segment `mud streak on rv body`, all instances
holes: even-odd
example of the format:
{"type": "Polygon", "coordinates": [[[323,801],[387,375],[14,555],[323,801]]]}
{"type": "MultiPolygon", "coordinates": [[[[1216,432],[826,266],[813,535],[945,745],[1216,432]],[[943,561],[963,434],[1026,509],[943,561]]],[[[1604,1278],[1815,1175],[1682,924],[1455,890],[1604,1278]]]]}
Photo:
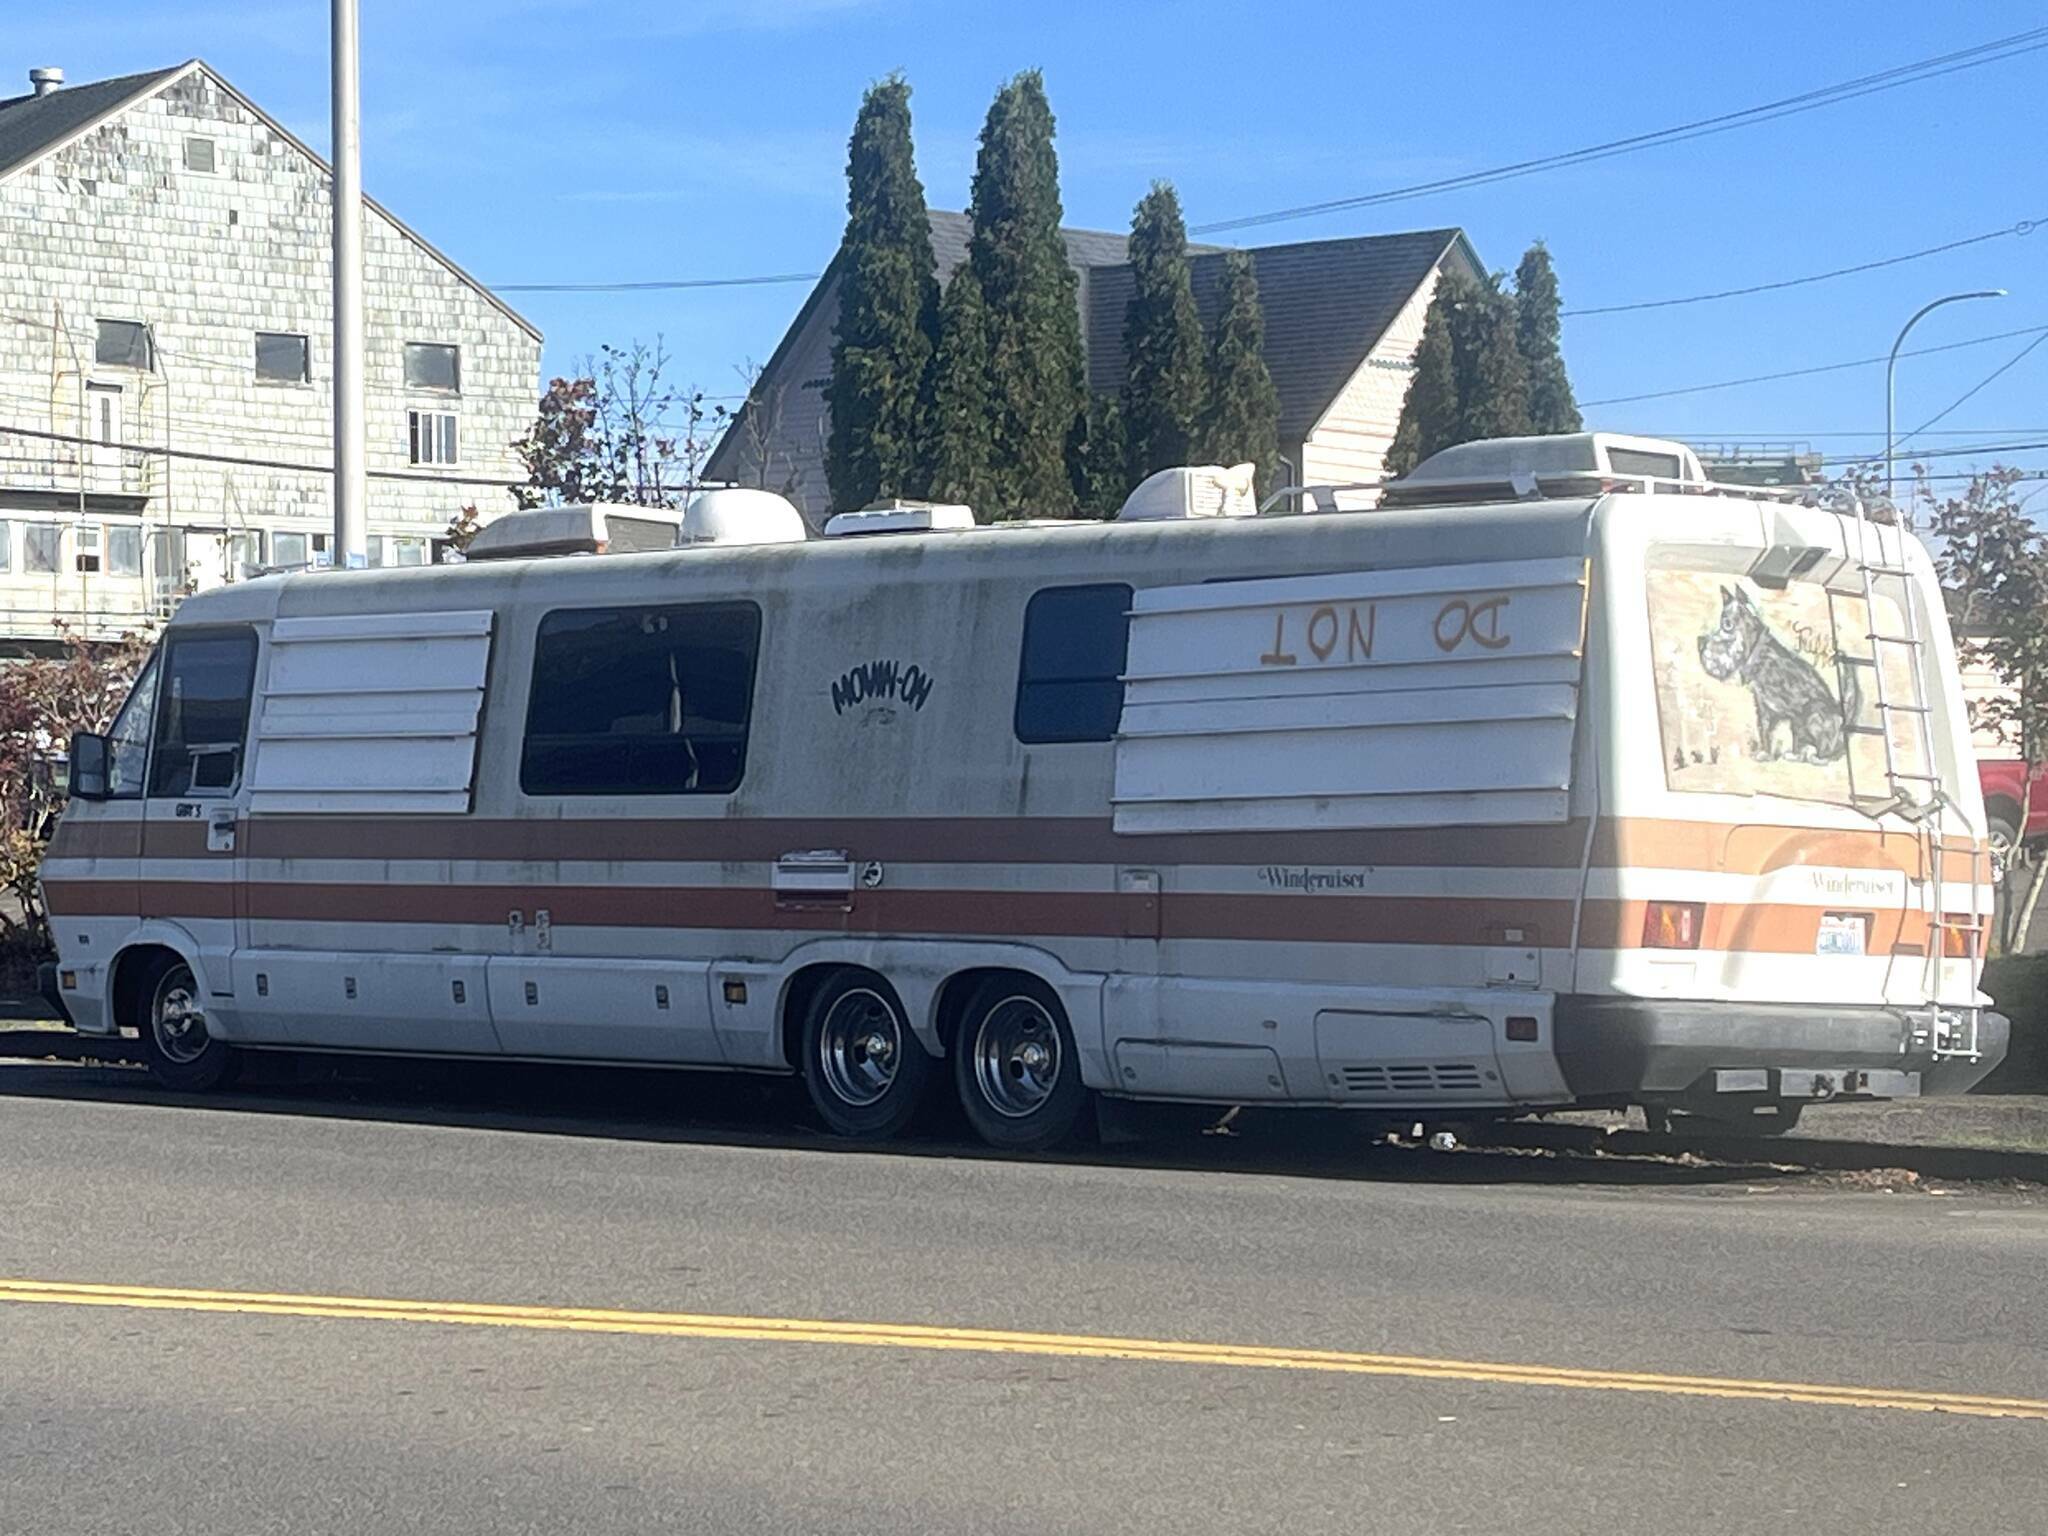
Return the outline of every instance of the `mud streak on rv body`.
{"type": "Polygon", "coordinates": [[[89,1034],[135,1027],[166,967],[183,966],[219,1044],[584,1059],[814,1073],[911,1051],[927,1091],[970,1091],[973,1029],[1005,1008],[1017,1062],[1054,1063],[1072,1092],[1456,1114],[1577,1103],[1684,1103],[1722,1080],[1870,1093],[1959,1091],[1998,1061],[2002,1024],[1976,1062],[1935,1061],[1914,1032],[1930,1007],[1976,1000],[1980,961],[1930,942],[1930,914],[1988,908],[1989,862],[1954,658],[1925,552],[1890,528],[1872,538],[1925,596],[1931,759],[1953,810],[1935,858],[1911,822],[1856,809],[1844,759],[1756,761],[1739,749],[1755,726],[1748,686],[1705,671],[1696,639],[1776,540],[1826,553],[1784,592],[1754,597],[1775,624],[1824,616],[1830,594],[1861,589],[1850,533],[1833,513],[1721,495],[1609,494],[1347,514],[1037,528],[265,578],[197,595],[178,609],[159,654],[164,708],[117,725],[118,790],[70,806],[43,869],[70,1016],[89,1034]],[[821,1058],[835,998],[858,1016],[821,1058]]]}

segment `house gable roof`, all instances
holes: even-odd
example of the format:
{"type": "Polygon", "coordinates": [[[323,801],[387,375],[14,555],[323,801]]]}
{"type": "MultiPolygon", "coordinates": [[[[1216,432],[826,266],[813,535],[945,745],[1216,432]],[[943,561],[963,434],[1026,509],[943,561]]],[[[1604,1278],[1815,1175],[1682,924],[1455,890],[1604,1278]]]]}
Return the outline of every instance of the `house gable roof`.
{"type": "MultiPolygon", "coordinates": [[[[29,95],[0,100],[0,180],[88,133],[112,117],[192,73],[199,71],[269,129],[331,178],[331,165],[205,62],[195,58],[172,68],[62,87],[42,96],[29,95]]],[[[366,196],[363,202],[536,341],[543,339],[539,329],[383,205],[366,196]]]]}
{"type": "Polygon", "coordinates": [[[0,176],[32,161],[91,128],[132,101],[139,99],[182,73],[186,65],[56,89],[42,96],[32,94],[0,100],[0,176]]]}
{"type": "MultiPolygon", "coordinates": [[[[1266,324],[1265,354],[1280,402],[1280,431],[1283,441],[1308,436],[1436,266],[1454,252],[1474,275],[1484,271],[1461,229],[1445,228],[1379,236],[1350,237],[1250,249],[1266,324]]],[[[1135,284],[1126,235],[1063,227],[1068,263],[1077,271],[1089,393],[1114,394],[1122,388],[1127,367],[1123,336],[1126,309],[1135,284]]],[[[1220,311],[1225,247],[1189,244],[1191,279],[1205,332],[1212,330],[1220,311]]],[[[942,284],[967,258],[972,225],[967,214],[935,209],[929,213],[935,262],[942,284]]],[[[836,254],[760,374],[775,381],[788,354],[836,289],[840,259],[836,254]]],[[[743,405],[705,465],[708,478],[730,476],[747,406],[743,405]]]]}
{"type": "MultiPolygon", "coordinates": [[[[1250,249],[1266,325],[1265,354],[1280,403],[1280,433],[1284,440],[1307,435],[1357,371],[1406,304],[1462,234],[1453,228],[1380,236],[1345,238],[1250,249]]],[[[1086,314],[1090,390],[1101,395],[1121,389],[1125,374],[1124,319],[1134,285],[1133,268],[1124,263],[1091,272],[1086,314]]],[[[1220,313],[1224,255],[1192,254],[1191,280],[1205,332],[1213,329],[1220,313]]]]}

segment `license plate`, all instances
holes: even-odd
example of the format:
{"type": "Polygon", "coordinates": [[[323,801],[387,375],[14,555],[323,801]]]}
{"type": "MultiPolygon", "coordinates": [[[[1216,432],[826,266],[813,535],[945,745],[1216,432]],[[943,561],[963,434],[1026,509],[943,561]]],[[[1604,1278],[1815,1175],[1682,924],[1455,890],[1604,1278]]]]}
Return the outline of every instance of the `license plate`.
{"type": "Polygon", "coordinates": [[[1864,956],[1867,950],[1868,918],[1861,914],[1823,913],[1816,943],[1815,953],[1821,955],[1864,956]]]}

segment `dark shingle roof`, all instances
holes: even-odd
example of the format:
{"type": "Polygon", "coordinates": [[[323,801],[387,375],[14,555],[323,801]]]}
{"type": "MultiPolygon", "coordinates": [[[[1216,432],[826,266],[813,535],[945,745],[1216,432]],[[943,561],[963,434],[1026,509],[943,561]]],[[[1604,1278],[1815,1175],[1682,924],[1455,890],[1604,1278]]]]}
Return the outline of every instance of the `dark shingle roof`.
{"type": "Polygon", "coordinates": [[[0,100],[0,175],[33,159],[77,131],[131,99],[169,80],[185,67],[181,66],[60,88],[42,96],[28,95],[0,100]]]}
{"type": "MultiPolygon", "coordinates": [[[[1302,436],[1315,424],[1448,249],[1462,237],[1455,228],[1327,240],[1251,249],[1266,324],[1265,355],[1280,399],[1282,439],[1302,436]]],[[[1090,391],[1108,394],[1121,388],[1126,368],[1123,340],[1125,312],[1134,284],[1129,264],[1097,267],[1088,274],[1084,304],[1090,391]]],[[[1190,263],[1193,287],[1205,330],[1213,327],[1219,314],[1223,255],[1198,253],[1190,263]]]]}

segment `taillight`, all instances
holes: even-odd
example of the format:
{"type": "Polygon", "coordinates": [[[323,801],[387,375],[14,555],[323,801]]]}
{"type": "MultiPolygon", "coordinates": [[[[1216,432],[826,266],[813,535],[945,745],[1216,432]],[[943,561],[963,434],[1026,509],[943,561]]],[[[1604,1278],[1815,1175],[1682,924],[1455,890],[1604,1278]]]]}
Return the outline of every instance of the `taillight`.
{"type": "Polygon", "coordinates": [[[1967,914],[1943,914],[1943,953],[1946,958],[1975,959],[1979,952],[1979,920],[1967,914]]]}
{"type": "Polygon", "coordinates": [[[1646,907],[1643,941],[1645,947],[1675,949],[1696,949],[1700,946],[1704,915],[1704,903],[1652,901],[1646,907]]]}

